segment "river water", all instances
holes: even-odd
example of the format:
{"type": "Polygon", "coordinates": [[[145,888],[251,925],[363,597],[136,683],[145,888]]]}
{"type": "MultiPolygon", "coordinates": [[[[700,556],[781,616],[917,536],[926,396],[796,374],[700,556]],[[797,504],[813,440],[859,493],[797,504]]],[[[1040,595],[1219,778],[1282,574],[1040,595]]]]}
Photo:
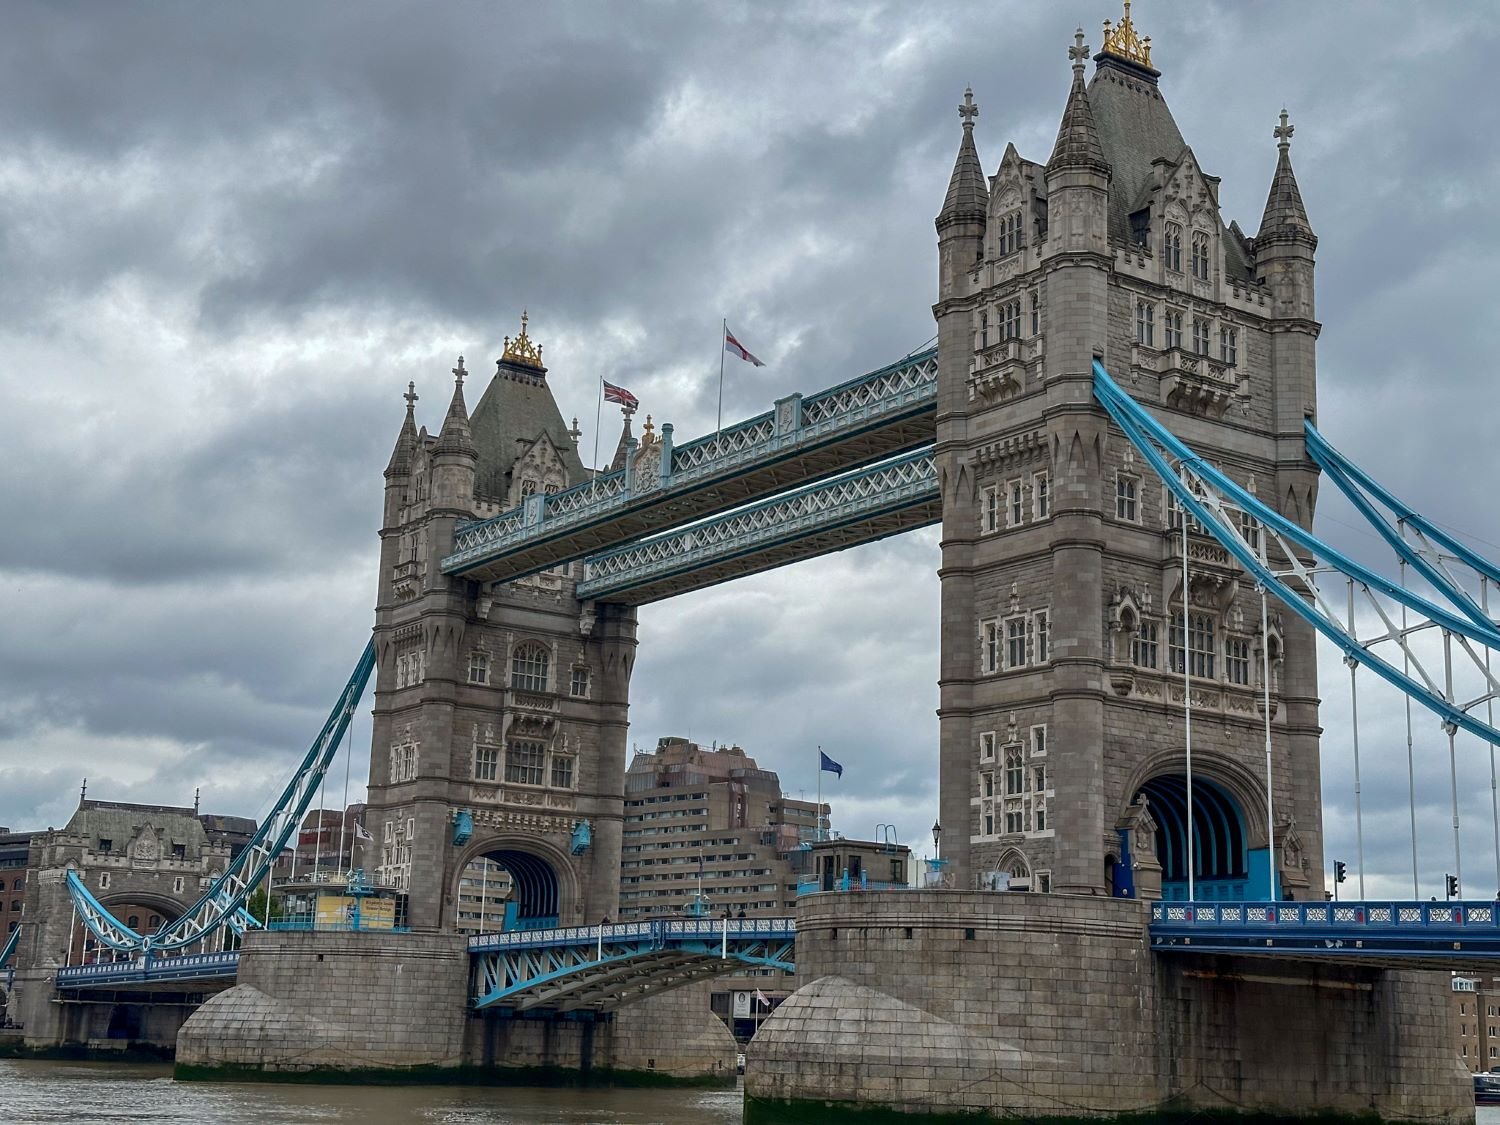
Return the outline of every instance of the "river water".
{"type": "Polygon", "coordinates": [[[171,1079],[169,1066],[0,1060],[0,1121],[7,1125],[113,1125],[118,1122],[151,1125],[290,1125],[354,1122],[372,1125],[740,1125],[743,1099],[739,1090],[562,1090],[503,1087],[389,1087],[259,1084],[177,1083],[171,1079]]]}
{"type": "MultiPolygon", "coordinates": [[[[169,1066],[0,1060],[0,1122],[4,1125],[116,1125],[293,1125],[355,1122],[372,1125],[741,1125],[742,1097],[740,1090],[563,1090],[505,1087],[379,1087],[263,1084],[176,1083],[171,1079],[169,1066]]],[[[1500,1107],[1479,1107],[1477,1125],[1500,1125],[1500,1107]]]]}

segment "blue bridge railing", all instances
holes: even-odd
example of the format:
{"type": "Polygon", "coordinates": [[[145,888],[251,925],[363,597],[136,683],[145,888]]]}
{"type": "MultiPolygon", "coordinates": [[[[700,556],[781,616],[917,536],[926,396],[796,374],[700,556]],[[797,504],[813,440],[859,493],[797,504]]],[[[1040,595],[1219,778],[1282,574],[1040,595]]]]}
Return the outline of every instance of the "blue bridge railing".
{"type": "Polygon", "coordinates": [[[127,960],[61,967],[55,973],[56,988],[118,987],[125,984],[162,983],[200,979],[226,979],[236,976],[240,954],[237,950],[156,958],[147,956],[137,956],[127,960]]]}
{"type": "Polygon", "coordinates": [[[1269,954],[1336,960],[1402,961],[1416,959],[1465,965],[1481,958],[1500,957],[1500,901],[1470,901],[1242,902],[1154,902],[1149,927],[1152,948],[1164,952],[1223,952],[1269,954]]]}

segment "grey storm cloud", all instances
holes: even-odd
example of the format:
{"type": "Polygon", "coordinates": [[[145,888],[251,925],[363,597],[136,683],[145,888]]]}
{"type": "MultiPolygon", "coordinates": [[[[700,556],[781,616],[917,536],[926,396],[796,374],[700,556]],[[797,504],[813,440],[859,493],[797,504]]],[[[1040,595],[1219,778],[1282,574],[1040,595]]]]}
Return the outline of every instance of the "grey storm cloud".
{"type": "MultiPolygon", "coordinates": [[[[8,4],[0,54],[0,406],[6,456],[0,512],[0,824],[62,823],[86,774],[95,795],[185,803],[200,788],[207,808],[253,815],[307,748],[370,629],[383,470],[409,379],[418,385],[420,423],[438,425],[456,355],[483,374],[527,307],[565,417],[578,415],[591,453],[598,376],[626,385],[683,441],[714,427],[720,316],[770,365],[727,372],[724,415],[733,419],[885,364],[931,337],[936,261],[933,226],[960,136],[955,108],[967,84],[982,106],[975,139],[990,170],[1012,140],[1028,159],[1046,160],[1069,81],[1066,50],[1079,20],[1094,43],[1114,0],[1067,9],[1044,3],[363,4],[359,5],[8,4]]],[[[1166,97],[1205,170],[1222,177],[1223,214],[1254,231],[1275,162],[1271,128],[1285,103],[1297,128],[1292,154],[1319,245],[1320,421],[1328,437],[1430,515],[1500,552],[1490,402],[1490,277],[1500,238],[1487,190],[1497,173],[1488,76],[1500,32],[1483,4],[1331,3],[1142,0],[1134,16],[1153,39],[1166,97]]],[[[814,788],[818,744],[847,766],[825,790],[846,833],[892,822],[920,846],[936,800],[937,534],[929,530],[643,609],[631,738],[644,747],[665,733],[741,743],[793,791],[814,788]]],[[[1361,696],[1366,869],[1394,893],[1410,869],[1403,707],[1372,688],[1361,696]]],[[[1346,672],[1325,652],[1324,771],[1330,853],[1353,859],[1354,829],[1346,672]]],[[[1425,880],[1440,879],[1447,802],[1446,747],[1422,744],[1418,784],[1425,880]]],[[[1488,755],[1466,745],[1461,775],[1466,856],[1488,863],[1488,755]]],[[[1373,544],[1325,487],[1319,530],[1356,554],[1373,544]]],[[[369,749],[365,717],[353,737],[356,782],[369,749]]],[[[620,421],[606,413],[598,439],[607,457],[620,421]]]]}

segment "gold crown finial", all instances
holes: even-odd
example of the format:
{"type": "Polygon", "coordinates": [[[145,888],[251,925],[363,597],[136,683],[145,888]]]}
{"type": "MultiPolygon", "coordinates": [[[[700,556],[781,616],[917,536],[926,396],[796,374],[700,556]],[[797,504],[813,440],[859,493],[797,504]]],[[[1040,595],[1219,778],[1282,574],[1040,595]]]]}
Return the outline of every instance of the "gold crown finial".
{"type": "Polygon", "coordinates": [[[1108,20],[1104,20],[1104,36],[1102,53],[1109,54],[1146,67],[1151,67],[1151,38],[1138,36],[1132,22],[1131,11],[1131,0],[1124,0],[1124,12],[1118,24],[1114,25],[1108,20]]]}
{"type": "Polygon", "coordinates": [[[520,334],[513,339],[507,335],[501,362],[512,363],[539,368],[543,366],[540,347],[533,344],[527,333],[529,317],[527,310],[523,309],[520,334]]]}

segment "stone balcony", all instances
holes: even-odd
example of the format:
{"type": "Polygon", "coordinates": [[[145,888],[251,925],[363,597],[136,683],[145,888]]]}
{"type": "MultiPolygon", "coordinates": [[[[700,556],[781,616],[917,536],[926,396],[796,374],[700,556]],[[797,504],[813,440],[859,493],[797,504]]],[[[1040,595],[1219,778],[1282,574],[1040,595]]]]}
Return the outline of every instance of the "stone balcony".
{"type": "Polygon", "coordinates": [[[987,403],[1003,401],[1022,393],[1026,388],[1028,378],[1038,367],[1043,354],[1043,335],[1028,338],[1012,337],[980,349],[971,361],[968,389],[969,400],[987,403]]]}
{"type": "Polygon", "coordinates": [[[1221,419],[1230,406],[1241,397],[1242,385],[1232,366],[1174,347],[1160,353],[1158,370],[1163,401],[1170,407],[1215,419],[1221,419]]]}

